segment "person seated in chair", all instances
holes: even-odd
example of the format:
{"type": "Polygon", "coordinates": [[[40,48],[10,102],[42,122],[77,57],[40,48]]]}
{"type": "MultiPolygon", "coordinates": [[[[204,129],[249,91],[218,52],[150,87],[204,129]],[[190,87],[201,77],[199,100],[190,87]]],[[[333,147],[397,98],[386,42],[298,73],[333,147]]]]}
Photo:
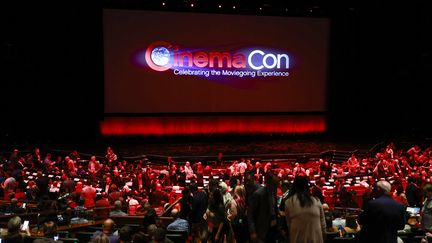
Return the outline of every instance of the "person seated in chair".
{"type": "Polygon", "coordinates": [[[163,207],[163,205],[162,201],[165,202],[169,202],[169,198],[168,193],[162,190],[162,185],[159,183],[157,183],[155,189],[156,190],[152,192],[150,196],[150,202],[153,207],[163,207]]]}
{"type": "Polygon", "coordinates": [[[93,240],[99,236],[104,235],[108,237],[109,241],[109,243],[118,243],[119,241],[119,236],[114,234],[115,222],[111,219],[106,219],[103,224],[102,227],[102,231],[97,231],[93,234],[92,239],[93,240]]]}
{"type": "Polygon", "coordinates": [[[6,213],[15,214],[20,214],[25,212],[25,209],[21,207],[18,206],[18,200],[16,198],[12,198],[10,202],[10,204],[6,209],[6,213]]]}
{"type": "Polygon", "coordinates": [[[19,216],[15,216],[10,219],[7,224],[7,234],[4,238],[5,243],[6,242],[24,242],[24,238],[27,237],[31,236],[30,233],[29,228],[28,226],[25,230],[24,229],[25,233],[22,232],[21,225],[21,219],[19,216]]]}
{"type": "Polygon", "coordinates": [[[107,194],[106,192],[102,192],[101,194],[96,196],[95,209],[95,214],[96,218],[104,219],[108,218],[110,213],[111,207],[111,205],[108,199],[107,194]]]}
{"type": "Polygon", "coordinates": [[[177,209],[173,209],[171,212],[171,216],[173,217],[174,221],[167,226],[167,230],[174,231],[185,231],[189,233],[189,225],[188,221],[179,217],[179,212],[177,209]]]}
{"type": "Polygon", "coordinates": [[[353,215],[349,215],[347,216],[346,217],[346,222],[345,227],[344,229],[346,233],[351,234],[355,234],[359,232],[361,228],[357,221],[357,217],[353,215]]]}
{"type": "Polygon", "coordinates": [[[118,216],[127,216],[127,213],[126,213],[121,210],[122,208],[122,204],[120,200],[116,200],[118,201],[115,201],[114,206],[115,207],[113,211],[111,211],[109,215],[111,216],[109,217],[118,216]]]}
{"type": "Polygon", "coordinates": [[[157,243],[173,243],[173,241],[172,241],[166,237],[166,230],[162,228],[157,228],[153,237],[153,240],[150,242],[157,243]]]}
{"type": "Polygon", "coordinates": [[[84,200],[83,198],[79,198],[77,204],[79,205],[73,209],[73,213],[74,217],[71,220],[71,224],[79,224],[88,223],[88,220],[86,219],[87,215],[87,209],[84,205],[84,200]]]}

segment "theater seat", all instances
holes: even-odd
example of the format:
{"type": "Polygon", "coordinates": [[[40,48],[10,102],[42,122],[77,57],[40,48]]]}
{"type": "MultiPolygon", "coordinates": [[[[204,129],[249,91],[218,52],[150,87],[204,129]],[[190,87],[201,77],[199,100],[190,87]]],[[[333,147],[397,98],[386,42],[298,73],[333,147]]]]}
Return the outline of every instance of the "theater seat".
{"type": "Polygon", "coordinates": [[[70,235],[68,231],[57,231],[57,233],[59,236],[59,238],[69,238],[70,235]]]}
{"type": "Polygon", "coordinates": [[[185,243],[187,240],[187,236],[185,239],[184,235],[180,234],[166,234],[166,237],[169,239],[174,243],[185,243]]]}
{"type": "Polygon", "coordinates": [[[339,237],[340,233],[338,232],[326,232],[327,243],[328,242],[332,242],[335,237],[339,237]]]}
{"type": "Polygon", "coordinates": [[[38,239],[42,239],[45,237],[41,237],[29,236],[30,237],[25,237],[24,239],[24,243],[33,243],[34,240],[38,239]]]}
{"type": "Polygon", "coordinates": [[[90,242],[91,239],[94,233],[95,232],[77,232],[76,234],[76,238],[79,239],[80,242],[90,242]]]}
{"type": "Polygon", "coordinates": [[[420,243],[421,241],[424,237],[425,236],[421,236],[417,235],[413,237],[413,241],[411,242],[420,243]]]}
{"type": "Polygon", "coordinates": [[[89,226],[91,227],[87,227],[86,230],[87,232],[91,232],[102,231],[102,227],[101,226],[97,227],[99,226],[89,226]]]}
{"type": "Polygon", "coordinates": [[[358,238],[354,238],[342,237],[336,237],[330,242],[339,243],[354,243],[358,242],[358,238]]]}
{"type": "Polygon", "coordinates": [[[123,226],[129,226],[131,228],[132,232],[131,234],[133,235],[133,234],[138,232],[141,228],[141,225],[137,224],[126,224],[123,226]]]}
{"type": "Polygon", "coordinates": [[[400,235],[402,236],[397,236],[405,243],[412,243],[414,242],[414,238],[407,235],[400,235]]]}
{"type": "Polygon", "coordinates": [[[187,231],[171,230],[166,230],[166,234],[178,235],[182,235],[184,237],[185,241],[188,239],[189,235],[187,231]]]}
{"type": "MultiPolygon", "coordinates": [[[[79,239],[75,238],[59,238],[59,241],[63,241],[65,243],[79,243],[80,241],[79,239]]],[[[90,241],[86,241],[84,242],[88,242],[90,241]]]]}

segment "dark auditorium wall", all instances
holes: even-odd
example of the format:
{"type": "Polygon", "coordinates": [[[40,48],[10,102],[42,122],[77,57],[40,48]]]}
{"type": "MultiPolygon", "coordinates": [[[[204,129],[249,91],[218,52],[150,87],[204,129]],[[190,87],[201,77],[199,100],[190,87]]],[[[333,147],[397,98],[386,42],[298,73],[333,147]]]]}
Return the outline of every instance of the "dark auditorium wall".
{"type": "Polygon", "coordinates": [[[5,71],[1,73],[1,102],[5,108],[2,118],[2,135],[15,136],[37,136],[43,138],[63,136],[67,137],[96,135],[97,131],[97,121],[101,119],[102,96],[103,92],[101,32],[100,28],[101,6],[91,1],[48,1],[33,1],[29,2],[11,1],[6,8],[1,8],[2,28],[7,35],[2,35],[2,65],[5,71]]]}
{"type": "MultiPolygon", "coordinates": [[[[103,64],[101,30],[101,10],[104,5],[102,1],[49,1],[27,2],[11,1],[1,8],[1,44],[0,103],[2,111],[0,131],[2,136],[56,136],[61,135],[75,137],[97,135],[99,122],[103,116],[103,64]]],[[[429,3],[386,3],[380,0],[373,3],[351,1],[337,6],[327,5],[323,7],[324,15],[330,16],[332,24],[332,31],[328,101],[329,136],[358,136],[428,134],[432,131],[428,116],[432,102],[430,97],[432,63],[431,58],[431,39],[428,34],[432,27],[429,3]]],[[[305,15],[298,11],[293,15],[305,15]]],[[[305,8],[311,5],[304,3],[305,8]]]]}
{"type": "Polygon", "coordinates": [[[334,32],[334,37],[332,45],[332,79],[330,83],[329,104],[330,110],[335,112],[330,113],[330,123],[333,131],[337,134],[349,134],[354,131],[358,135],[384,135],[395,136],[399,135],[410,136],[414,134],[421,136],[428,136],[432,130],[426,114],[432,103],[428,94],[431,87],[432,56],[432,40],[427,30],[432,28],[431,14],[426,13],[431,6],[430,2],[424,1],[409,4],[396,2],[377,1],[373,3],[362,1],[358,1],[354,10],[344,11],[337,11],[333,14],[334,32]]]}

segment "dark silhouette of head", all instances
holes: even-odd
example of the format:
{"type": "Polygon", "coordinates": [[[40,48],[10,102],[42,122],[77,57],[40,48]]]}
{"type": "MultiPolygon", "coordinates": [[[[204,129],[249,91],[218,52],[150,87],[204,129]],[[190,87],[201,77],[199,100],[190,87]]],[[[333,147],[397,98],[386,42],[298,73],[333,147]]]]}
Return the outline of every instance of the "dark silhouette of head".
{"type": "Polygon", "coordinates": [[[309,183],[307,178],[303,176],[297,176],[294,180],[290,193],[290,197],[296,195],[300,203],[301,208],[302,207],[310,207],[312,204],[312,197],[310,192],[309,183]]]}

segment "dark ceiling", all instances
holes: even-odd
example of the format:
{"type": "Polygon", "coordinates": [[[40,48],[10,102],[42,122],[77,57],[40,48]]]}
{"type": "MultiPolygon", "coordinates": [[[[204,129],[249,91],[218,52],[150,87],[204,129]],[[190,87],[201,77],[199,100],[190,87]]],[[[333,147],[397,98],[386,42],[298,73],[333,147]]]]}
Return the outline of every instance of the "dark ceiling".
{"type": "Polygon", "coordinates": [[[386,1],[344,1],[340,4],[330,3],[334,1],[255,1],[251,0],[227,1],[201,0],[194,1],[160,0],[108,0],[104,1],[42,1],[34,2],[11,1],[2,4],[0,18],[2,33],[0,39],[1,56],[0,64],[3,70],[0,74],[0,105],[2,109],[2,118],[0,130],[2,136],[21,136],[25,134],[55,136],[80,136],[97,135],[99,122],[103,117],[103,81],[102,8],[118,8],[169,11],[182,11],[241,14],[316,17],[325,17],[331,20],[330,74],[328,82],[328,106],[329,130],[331,134],[345,136],[362,136],[410,134],[430,134],[432,127],[427,117],[431,106],[432,40],[429,33],[432,28],[431,1],[404,2],[386,1]]]}

